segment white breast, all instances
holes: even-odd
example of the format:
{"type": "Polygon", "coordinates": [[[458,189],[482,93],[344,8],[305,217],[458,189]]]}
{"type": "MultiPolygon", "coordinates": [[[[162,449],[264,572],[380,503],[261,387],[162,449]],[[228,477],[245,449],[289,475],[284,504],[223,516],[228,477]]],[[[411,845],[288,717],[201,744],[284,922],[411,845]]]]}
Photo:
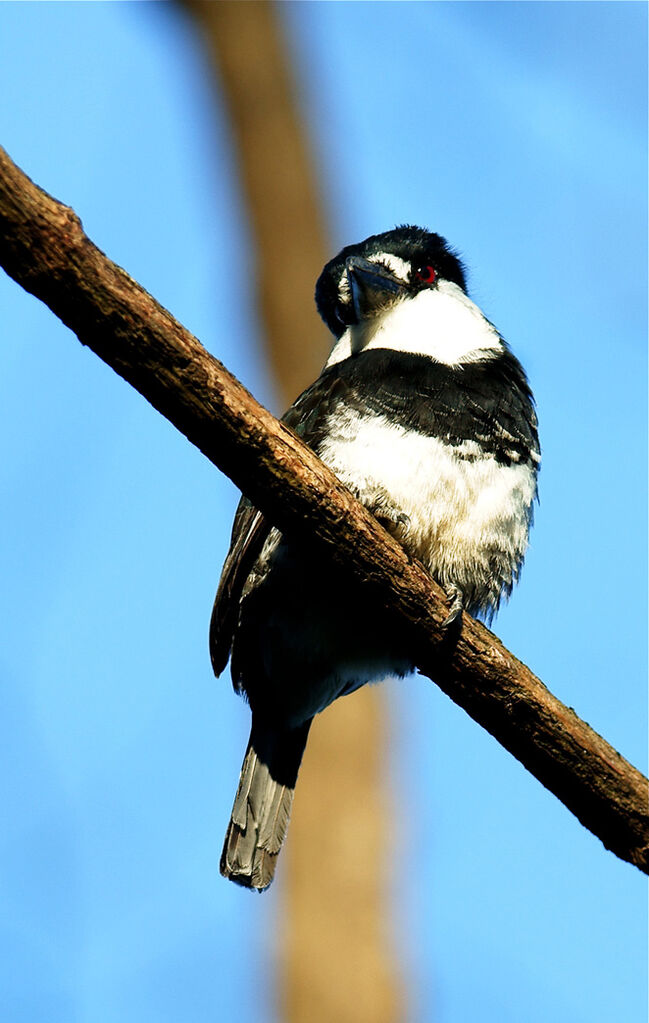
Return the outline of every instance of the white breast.
{"type": "Polygon", "coordinates": [[[502,340],[493,326],[476,306],[456,284],[441,279],[437,287],[420,291],[416,296],[402,300],[381,315],[348,328],[335,345],[327,362],[328,367],[362,351],[380,348],[428,356],[436,361],[449,365],[455,365],[493,358],[503,350],[502,340]]]}
{"type": "Polygon", "coordinates": [[[484,455],[477,442],[469,441],[454,447],[437,439],[406,431],[380,416],[363,418],[349,412],[338,424],[320,452],[320,457],[370,506],[377,491],[386,491],[397,508],[408,516],[410,523],[402,537],[404,543],[421,560],[443,585],[452,582],[475,591],[478,576],[482,581],[482,587],[495,587],[498,593],[511,582],[526,550],[531,507],[535,494],[535,475],[529,466],[518,464],[507,466],[498,463],[493,456],[484,455]]]}

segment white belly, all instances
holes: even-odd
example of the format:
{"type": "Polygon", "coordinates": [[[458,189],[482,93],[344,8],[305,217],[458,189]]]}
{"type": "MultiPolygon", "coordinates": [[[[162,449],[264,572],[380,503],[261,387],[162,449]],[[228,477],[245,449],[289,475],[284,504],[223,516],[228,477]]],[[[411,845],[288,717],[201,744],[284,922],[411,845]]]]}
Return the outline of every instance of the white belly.
{"type": "Polygon", "coordinates": [[[393,504],[411,520],[400,536],[407,548],[422,561],[443,586],[454,582],[468,592],[488,589],[493,594],[487,603],[495,606],[501,590],[510,588],[526,549],[531,510],[536,490],[535,474],[529,466],[517,464],[506,466],[483,454],[477,442],[467,441],[456,447],[434,438],[411,433],[379,416],[362,419],[350,412],[321,448],[320,456],[344,483],[357,491],[364,503],[370,505],[378,487],[387,492],[393,504]]]}

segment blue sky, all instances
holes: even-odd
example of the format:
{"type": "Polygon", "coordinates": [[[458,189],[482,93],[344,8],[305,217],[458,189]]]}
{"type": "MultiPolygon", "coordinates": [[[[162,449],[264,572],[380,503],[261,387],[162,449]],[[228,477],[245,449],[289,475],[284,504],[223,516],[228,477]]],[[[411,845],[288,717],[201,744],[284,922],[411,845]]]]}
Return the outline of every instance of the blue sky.
{"type": "MultiPolygon", "coordinates": [[[[0,369],[1,506],[0,801],[0,986],[11,1021],[202,1023],[224,1015],[245,1023],[270,1021],[278,889],[255,899],[218,877],[218,857],[248,728],[247,709],[210,672],[206,631],[237,495],[230,483],[32,297],[2,275],[0,369]]],[[[494,627],[500,636],[563,699],[639,767],[646,758],[646,5],[638,3],[286,3],[281,6],[331,222],[332,250],[399,222],[418,222],[447,236],[469,264],[471,292],[527,367],[537,397],[543,450],[540,507],[521,584],[494,627]]],[[[395,938],[409,987],[409,1022],[639,1023],[645,1019],[645,879],[614,857],[504,751],[425,679],[386,686],[392,724],[388,771],[401,844],[391,891],[395,938]]],[[[205,78],[205,62],[190,24],[171,6],[154,3],[0,4],[0,142],[33,179],[77,210],[91,238],[155,295],[270,407],[277,409],[259,349],[249,231],[224,113],[205,78]]]]}

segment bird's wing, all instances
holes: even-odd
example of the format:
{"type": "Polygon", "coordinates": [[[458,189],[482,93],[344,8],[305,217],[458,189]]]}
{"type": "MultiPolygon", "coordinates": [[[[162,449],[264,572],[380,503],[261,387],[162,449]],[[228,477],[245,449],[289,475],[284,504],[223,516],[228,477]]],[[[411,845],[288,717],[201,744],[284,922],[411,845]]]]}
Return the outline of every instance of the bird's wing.
{"type": "Polygon", "coordinates": [[[459,367],[444,365],[424,356],[382,349],[366,351],[327,370],[294,407],[300,414],[300,428],[308,431],[307,443],[317,452],[329,426],[329,419],[340,401],[351,414],[382,416],[393,425],[427,436],[434,436],[452,445],[478,439],[484,451],[507,464],[531,458],[538,462],[538,434],[533,399],[524,373],[517,360],[508,352],[490,362],[469,364],[459,367]]]}
{"type": "Polygon", "coordinates": [[[227,663],[237,622],[239,605],[243,587],[250,572],[262,549],[272,527],[261,512],[244,496],[240,501],[235,515],[230,546],[224,565],[212,613],[210,628],[210,652],[213,669],[218,678],[227,663]]]}
{"type": "Polygon", "coordinates": [[[282,417],[282,421],[288,426],[311,448],[318,453],[326,433],[329,418],[339,404],[348,402],[351,391],[350,382],[345,373],[338,372],[339,366],[334,366],[324,371],[312,385],[305,390],[282,417]]]}
{"type": "MultiPolygon", "coordinates": [[[[244,496],[240,500],[234,520],[230,546],[224,565],[212,613],[210,629],[210,651],[213,668],[217,677],[224,670],[229,657],[238,619],[239,606],[245,584],[273,527],[266,517],[244,496]]],[[[324,378],[320,378],[303,393],[282,417],[282,421],[292,429],[311,447],[317,451],[323,435],[323,427],[332,406],[342,396],[338,393],[344,385],[331,373],[324,378]]]]}

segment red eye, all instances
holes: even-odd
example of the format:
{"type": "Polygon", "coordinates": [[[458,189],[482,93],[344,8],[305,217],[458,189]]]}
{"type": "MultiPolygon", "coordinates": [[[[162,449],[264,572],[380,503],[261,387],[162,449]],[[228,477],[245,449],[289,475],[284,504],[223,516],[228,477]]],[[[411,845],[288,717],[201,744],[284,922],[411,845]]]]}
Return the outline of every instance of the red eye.
{"type": "Polygon", "coordinates": [[[417,268],[415,275],[415,279],[425,284],[432,284],[435,280],[437,276],[435,269],[432,266],[428,265],[417,268]]]}

